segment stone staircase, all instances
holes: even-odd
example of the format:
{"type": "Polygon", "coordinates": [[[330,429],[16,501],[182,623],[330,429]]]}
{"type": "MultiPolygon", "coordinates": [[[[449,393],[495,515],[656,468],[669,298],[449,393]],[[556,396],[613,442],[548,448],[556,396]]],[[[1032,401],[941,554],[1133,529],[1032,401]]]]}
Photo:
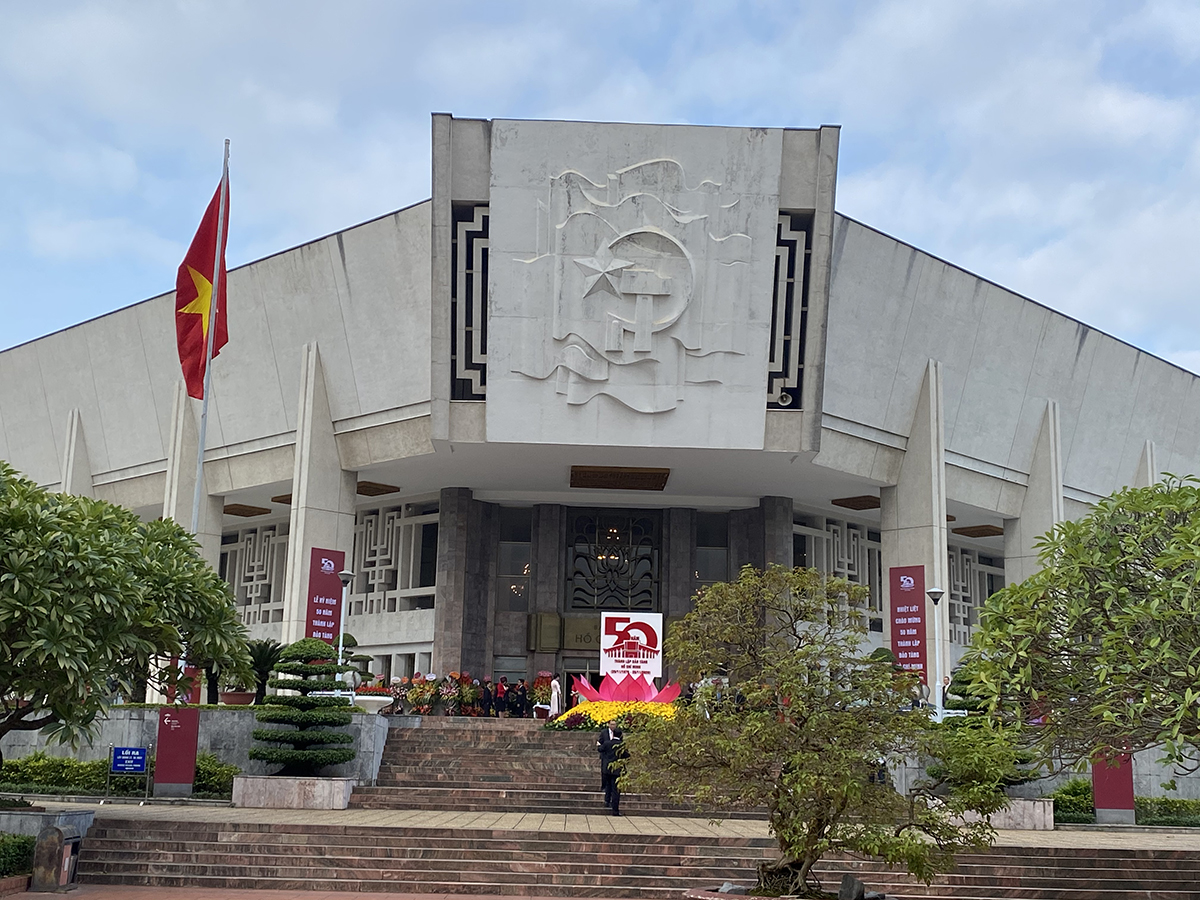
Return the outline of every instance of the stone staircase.
{"type": "MultiPolygon", "coordinates": [[[[561,897],[682,898],[683,893],[712,888],[727,880],[750,884],[758,862],[775,858],[774,842],[766,839],[634,834],[574,834],[478,829],[450,829],[301,824],[204,823],[123,818],[116,809],[98,816],[84,843],[79,869],[82,882],[192,888],[366,891],[561,897]]],[[[960,856],[956,870],[927,887],[876,863],[838,857],[827,860],[818,870],[825,889],[836,890],[844,872],[853,872],[871,887],[908,900],[1148,900],[1196,900],[1200,895],[1200,852],[997,847],[989,852],[960,856]]]]}
{"type": "Polygon", "coordinates": [[[729,878],[752,881],[757,861],[773,857],[773,842],[759,839],[678,837],[655,835],[578,835],[473,829],[387,828],[285,824],[154,822],[152,831],[147,820],[105,816],[97,818],[85,841],[79,865],[80,881],[93,883],[225,889],[263,889],[406,892],[571,897],[680,897],[685,890],[716,886],[729,878]]]}
{"type": "MultiPolygon", "coordinates": [[[[485,720],[455,717],[424,717],[419,728],[394,727],[389,730],[376,787],[356,788],[351,799],[351,808],[548,813],[605,814],[594,732],[562,732],[545,730],[541,721],[526,719],[485,720]]],[[[620,811],[627,815],[677,816],[695,814],[694,808],[641,795],[623,794],[620,811]]],[[[724,818],[762,817],[751,811],[729,815],[724,818]]]]}

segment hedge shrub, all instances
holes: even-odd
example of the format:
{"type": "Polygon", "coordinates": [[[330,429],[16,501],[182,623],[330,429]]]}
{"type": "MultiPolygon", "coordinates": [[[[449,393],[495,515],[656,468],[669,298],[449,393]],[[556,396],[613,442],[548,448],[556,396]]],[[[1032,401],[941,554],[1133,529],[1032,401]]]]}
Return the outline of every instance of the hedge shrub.
{"type": "MultiPolygon", "coordinates": [[[[107,760],[81,761],[71,758],[52,757],[40,751],[21,758],[5,760],[0,770],[0,791],[8,793],[54,795],[100,795],[104,794],[108,764],[107,760]]],[[[200,797],[226,798],[231,795],[233,777],[241,771],[236,765],[222,763],[214,753],[199,753],[197,758],[193,796],[200,797]]],[[[145,781],[139,776],[112,775],[110,791],[117,796],[137,796],[145,791],[145,781]]],[[[152,756],[148,765],[153,775],[155,761],[152,756]]]]}
{"type": "Polygon", "coordinates": [[[0,833],[0,878],[5,878],[16,875],[29,874],[31,871],[36,838],[32,836],[7,833],[0,833]]]}
{"type": "Polygon", "coordinates": [[[1157,825],[1183,827],[1200,827],[1200,800],[1175,798],[1159,798],[1137,797],[1135,801],[1135,813],[1137,825],[1157,825]]]}
{"type": "Polygon", "coordinates": [[[1095,813],[1091,780],[1087,779],[1071,779],[1047,796],[1055,801],[1054,808],[1054,819],[1056,823],[1067,824],[1089,824],[1095,822],[1095,813]]]}

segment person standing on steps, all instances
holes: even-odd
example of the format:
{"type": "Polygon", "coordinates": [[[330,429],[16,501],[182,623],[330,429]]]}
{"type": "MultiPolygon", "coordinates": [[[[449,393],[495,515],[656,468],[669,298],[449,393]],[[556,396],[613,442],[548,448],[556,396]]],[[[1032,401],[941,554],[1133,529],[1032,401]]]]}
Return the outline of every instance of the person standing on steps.
{"type": "Polygon", "coordinates": [[[509,716],[516,718],[523,718],[526,713],[526,701],[527,693],[525,679],[520,679],[517,685],[509,689],[506,694],[509,716]]]}
{"type": "Polygon", "coordinates": [[[507,707],[508,699],[507,695],[508,691],[507,679],[506,676],[501,676],[495,688],[494,702],[495,714],[497,718],[504,718],[507,707]]]}
{"type": "Polygon", "coordinates": [[[480,710],[483,717],[491,717],[493,714],[493,689],[490,677],[485,677],[482,682],[480,700],[480,710]]]}
{"type": "Polygon", "coordinates": [[[551,692],[548,716],[549,719],[555,719],[562,711],[562,695],[561,684],[556,675],[551,679],[551,692]]]}
{"type": "Polygon", "coordinates": [[[601,729],[597,743],[601,764],[602,786],[605,796],[605,804],[614,816],[619,816],[620,791],[617,782],[617,774],[612,767],[618,760],[625,758],[622,730],[617,726],[616,721],[612,720],[601,729]]]}

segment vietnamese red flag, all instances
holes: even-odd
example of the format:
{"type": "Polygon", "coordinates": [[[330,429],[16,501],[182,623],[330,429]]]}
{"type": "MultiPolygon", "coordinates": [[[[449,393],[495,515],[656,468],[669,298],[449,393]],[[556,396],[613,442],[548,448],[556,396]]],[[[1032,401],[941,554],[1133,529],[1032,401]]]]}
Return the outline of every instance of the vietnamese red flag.
{"type": "Polygon", "coordinates": [[[212,289],[215,279],[219,287],[212,357],[216,357],[227,341],[225,252],[228,233],[228,187],[226,182],[224,210],[219,210],[222,190],[219,184],[177,273],[175,319],[179,357],[189,396],[199,399],[203,398],[212,289]],[[222,218],[219,275],[214,279],[213,272],[218,236],[218,226],[222,218]]]}

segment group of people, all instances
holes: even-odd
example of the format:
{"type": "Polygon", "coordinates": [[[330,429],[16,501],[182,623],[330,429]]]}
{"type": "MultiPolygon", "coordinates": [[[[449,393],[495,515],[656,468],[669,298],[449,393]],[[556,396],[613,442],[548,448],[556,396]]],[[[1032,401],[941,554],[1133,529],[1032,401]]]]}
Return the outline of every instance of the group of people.
{"type": "MultiPolygon", "coordinates": [[[[484,678],[481,687],[480,705],[484,716],[493,717],[527,718],[532,716],[533,704],[529,694],[529,687],[526,679],[522,678],[515,684],[510,685],[506,676],[502,676],[494,685],[490,678],[484,678]]],[[[551,691],[549,717],[553,718],[561,713],[561,684],[555,676],[551,682],[551,691]]]]}
{"type": "Polygon", "coordinates": [[[525,718],[532,715],[532,706],[528,693],[527,679],[519,679],[516,684],[509,685],[507,677],[502,677],[493,685],[490,678],[485,678],[482,685],[481,708],[485,716],[501,718],[507,717],[516,718],[525,718]]]}

